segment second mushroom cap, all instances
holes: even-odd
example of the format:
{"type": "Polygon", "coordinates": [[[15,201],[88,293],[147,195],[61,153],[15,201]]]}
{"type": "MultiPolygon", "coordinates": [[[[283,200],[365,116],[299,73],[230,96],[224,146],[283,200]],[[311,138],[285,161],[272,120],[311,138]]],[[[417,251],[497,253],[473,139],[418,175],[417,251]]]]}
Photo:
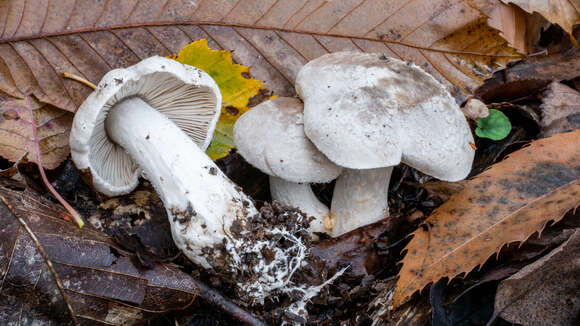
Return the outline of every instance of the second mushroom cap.
{"type": "Polygon", "coordinates": [[[470,171],[474,153],[469,143],[474,141],[471,130],[456,102],[439,82],[416,65],[379,54],[352,52],[337,52],[320,57],[306,64],[299,72],[296,81],[296,88],[304,103],[304,123],[306,135],[328,158],[338,165],[355,169],[366,169],[397,165],[402,162],[439,179],[453,181],[465,178],[470,171]]]}

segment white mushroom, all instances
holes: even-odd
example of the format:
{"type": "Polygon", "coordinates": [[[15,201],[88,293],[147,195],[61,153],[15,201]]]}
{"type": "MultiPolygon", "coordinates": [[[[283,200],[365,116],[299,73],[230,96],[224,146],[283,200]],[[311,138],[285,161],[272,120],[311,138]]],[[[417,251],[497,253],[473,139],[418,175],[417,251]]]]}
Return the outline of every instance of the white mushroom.
{"type": "MultiPolygon", "coordinates": [[[[112,70],[105,75],[99,84],[97,90],[90,95],[77,111],[70,139],[72,157],[76,165],[84,174],[97,191],[109,196],[114,196],[131,192],[137,185],[141,170],[125,150],[111,142],[105,130],[105,120],[109,111],[121,102],[134,103],[138,105],[143,102],[163,114],[188,134],[203,151],[208,147],[220,113],[221,95],[217,86],[211,77],[198,69],[180,64],[176,61],[160,57],[151,57],[129,68],[112,70]]],[[[128,121],[122,128],[140,128],[139,122],[131,125],[128,121]]]]}
{"type": "Polygon", "coordinates": [[[296,81],[297,92],[304,101],[304,119],[305,133],[321,152],[338,165],[348,168],[337,180],[330,211],[339,219],[332,235],[337,236],[353,229],[376,221],[388,215],[387,193],[392,166],[403,162],[425,173],[446,181],[455,181],[465,178],[471,169],[474,152],[469,144],[474,140],[466,120],[455,101],[440,83],[414,64],[387,57],[381,54],[366,54],[354,52],[339,52],[322,56],[308,63],[299,71],[296,81]]]}
{"type": "Polygon", "coordinates": [[[225,176],[203,151],[209,143],[221,108],[221,94],[213,79],[200,70],[166,58],[152,57],[126,69],[116,69],[106,74],[96,89],[79,108],[75,116],[70,139],[72,158],[78,168],[85,171],[97,190],[107,195],[117,195],[130,192],[136,185],[141,168],[159,194],[168,214],[175,243],[189,259],[207,268],[211,267],[202,250],[222,243],[234,220],[257,214],[249,198],[225,176]]]}
{"type": "Polygon", "coordinates": [[[207,74],[197,69],[166,58],[152,57],[126,69],[116,69],[106,74],[96,89],[79,108],[74,118],[70,141],[73,160],[97,190],[107,195],[116,195],[130,192],[135,186],[141,169],[154,186],[166,208],[173,238],[177,246],[190,260],[235,282],[241,296],[263,303],[265,298],[293,291],[298,285],[293,283],[292,275],[306,264],[308,247],[302,242],[306,222],[302,213],[280,208],[277,221],[266,221],[239,187],[229,180],[203,151],[207,146],[220,112],[221,96],[217,85],[207,74]],[[291,217],[294,224],[282,223],[291,217]]]}
{"type": "Polygon", "coordinates": [[[238,119],[234,127],[234,140],[239,153],[251,164],[270,176],[270,187],[272,199],[300,208],[306,214],[315,218],[311,223],[311,232],[327,232],[332,226],[328,225],[329,209],[317,199],[311,188],[309,183],[325,183],[334,180],[341,172],[342,168],[332,163],[321,153],[316,148],[304,134],[303,121],[303,106],[299,99],[282,97],[266,101],[247,112],[238,119]]]}

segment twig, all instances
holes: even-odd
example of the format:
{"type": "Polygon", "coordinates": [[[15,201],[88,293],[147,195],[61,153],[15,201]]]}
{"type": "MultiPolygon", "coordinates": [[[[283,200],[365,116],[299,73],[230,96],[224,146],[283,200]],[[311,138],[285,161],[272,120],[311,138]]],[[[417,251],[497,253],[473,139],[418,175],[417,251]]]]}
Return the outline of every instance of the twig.
{"type": "Polygon", "coordinates": [[[72,320],[75,325],[78,325],[78,321],[75,316],[74,311],[68,300],[68,298],[62,283],[57,274],[48,255],[44,249],[42,245],[34,233],[30,228],[24,219],[21,218],[10,204],[4,197],[0,195],[0,200],[8,209],[19,222],[29,235],[33,241],[36,245],[39,251],[46,263],[56,283],[60,293],[65,303],[70,314],[72,320]]]}
{"type": "Polygon", "coordinates": [[[200,298],[209,304],[217,306],[226,312],[239,321],[247,325],[256,326],[267,326],[264,322],[238,306],[229,300],[223,297],[220,293],[203,283],[199,281],[195,280],[200,290],[200,298]]]}
{"type": "Polygon", "coordinates": [[[44,169],[42,165],[39,142],[36,123],[32,106],[29,95],[27,98],[27,107],[30,113],[31,119],[30,123],[33,131],[33,139],[35,147],[36,157],[36,162],[43,181],[45,185],[52,194],[59,202],[68,212],[79,227],[81,228],[84,226],[84,222],[82,218],[78,212],[69,204],[60,195],[53,187],[46,176],[44,169]]]}
{"type": "Polygon", "coordinates": [[[62,75],[64,78],[68,78],[69,79],[74,80],[84,85],[93,89],[94,90],[97,88],[94,84],[84,78],[74,74],[66,72],[63,72],[62,75]]]}

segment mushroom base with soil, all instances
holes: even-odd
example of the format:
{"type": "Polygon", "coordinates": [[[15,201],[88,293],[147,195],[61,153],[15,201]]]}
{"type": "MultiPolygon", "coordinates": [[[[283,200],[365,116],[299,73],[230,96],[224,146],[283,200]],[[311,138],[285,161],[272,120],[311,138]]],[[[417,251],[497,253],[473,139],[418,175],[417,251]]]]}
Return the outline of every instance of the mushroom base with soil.
{"type": "Polygon", "coordinates": [[[146,177],[152,184],[162,200],[169,216],[173,238],[178,248],[182,250],[189,259],[207,268],[211,267],[206,260],[201,249],[221,244],[228,230],[236,219],[243,219],[258,213],[247,196],[226,177],[209,158],[184,132],[164,115],[150,106],[140,98],[133,97],[115,105],[110,111],[105,121],[105,127],[109,138],[124,149],[143,171],[146,177]]]}
{"type": "Polygon", "coordinates": [[[311,232],[329,232],[335,224],[331,224],[329,216],[330,212],[329,208],[318,200],[309,183],[297,183],[285,180],[274,176],[270,176],[269,179],[270,188],[272,199],[293,206],[298,207],[309,216],[315,217],[310,223],[311,232]]]}
{"type": "Polygon", "coordinates": [[[105,124],[108,137],[124,149],[143,171],[158,193],[164,204],[169,218],[173,238],[177,246],[190,260],[214,271],[219,275],[233,281],[237,286],[240,296],[252,302],[262,303],[263,299],[296,290],[297,286],[292,281],[292,276],[307,263],[309,237],[307,216],[297,209],[278,205],[277,214],[258,212],[250,199],[243,193],[242,189],[229,180],[215,164],[178,126],[138,97],[123,100],[109,111],[105,124]]]}

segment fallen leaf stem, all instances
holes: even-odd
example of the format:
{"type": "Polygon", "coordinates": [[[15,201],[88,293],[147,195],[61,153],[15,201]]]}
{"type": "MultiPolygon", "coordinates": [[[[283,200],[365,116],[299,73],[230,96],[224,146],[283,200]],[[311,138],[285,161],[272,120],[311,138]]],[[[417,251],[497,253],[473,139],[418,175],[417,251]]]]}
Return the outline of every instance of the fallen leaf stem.
{"type": "Polygon", "coordinates": [[[94,90],[97,88],[96,85],[95,85],[86,79],[77,75],[71,73],[65,72],[63,72],[62,75],[65,78],[73,80],[78,82],[84,85],[93,89],[94,90]]]}
{"type": "Polygon", "coordinates": [[[30,113],[31,119],[30,123],[33,131],[33,138],[35,147],[36,159],[36,163],[38,167],[41,177],[45,185],[51,193],[67,211],[78,226],[81,228],[84,226],[84,222],[82,218],[78,212],[63,198],[60,195],[54,188],[49,181],[42,165],[39,142],[34,114],[30,100],[30,96],[27,96],[27,107],[30,113]]]}

